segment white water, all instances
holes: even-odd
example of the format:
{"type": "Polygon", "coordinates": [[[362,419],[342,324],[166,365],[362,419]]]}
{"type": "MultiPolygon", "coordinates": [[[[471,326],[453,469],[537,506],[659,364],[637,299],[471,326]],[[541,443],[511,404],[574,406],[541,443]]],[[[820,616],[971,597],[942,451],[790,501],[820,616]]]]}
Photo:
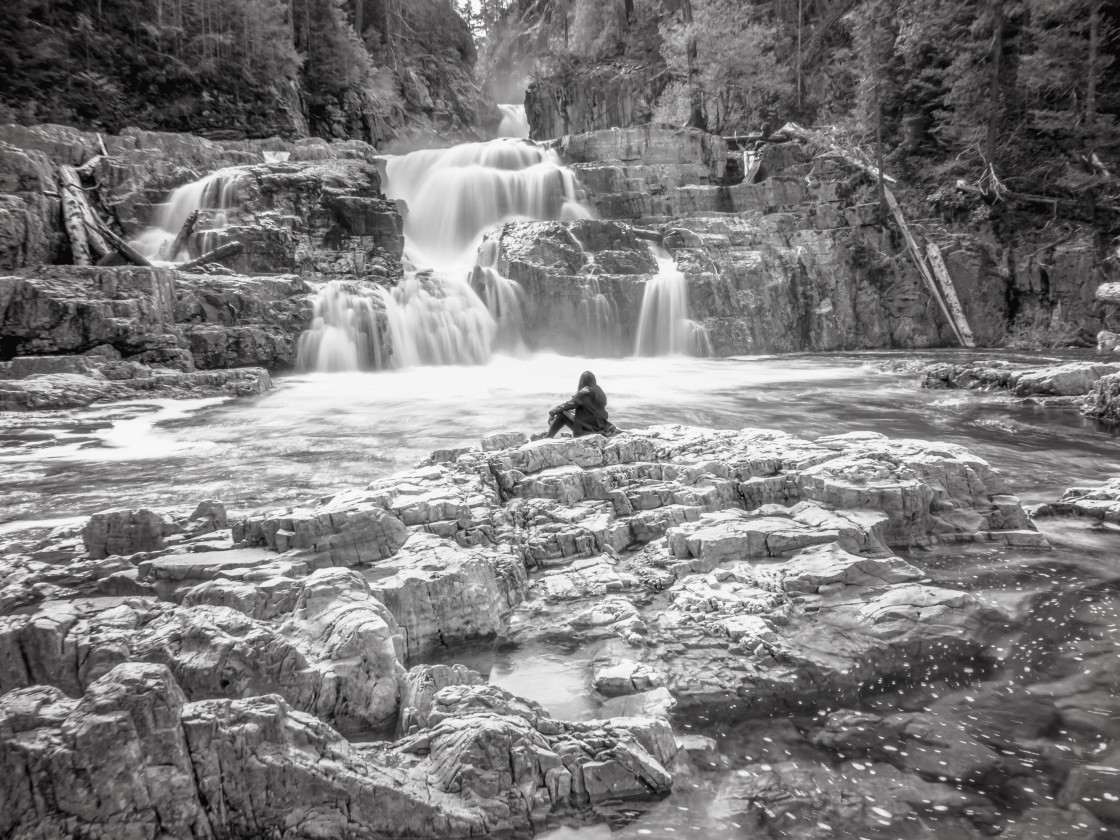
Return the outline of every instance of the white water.
{"type": "MultiPolygon", "coordinates": [[[[505,139],[435,150],[423,150],[388,160],[385,195],[406,202],[404,277],[394,288],[377,291],[392,349],[391,358],[372,360],[375,368],[486,363],[494,351],[524,352],[524,292],[518,284],[500,274],[496,242],[483,243],[485,235],[510,220],[572,220],[591,216],[577,200],[575,176],[560,164],[556,153],[525,142],[505,139]]],[[[324,286],[316,303],[316,322],[301,340],[300,369],[318,371],[353,370],[338,364],[370,359],[361,344],[371,332],[363,328],[367,318],[345,313],[365,313],[366,303],[347,299],[358,292],[344,286],[324,286]],[[303,354],[303,346],[317,350],[303,354]]]]}
{"type": "Polygon", "coordinates": [[[312,328],[301,335],[298,346],[297,365],[300,369],[330,372],[341,372],[380,369],[383,365],[376,293],[373,289],[363,289],[341,281],[332,281],[321,288],[314,301],[312,328]]]}
{"type": "Polygon", "coordinates": [[[175,189],[164,204],[160,205],[153,224],[134,238],[130,244],[142,255],[154,262],[178,263],[188,260],[189,256],[185,247],[176,254],[166,253],[191,212],[198,210],[200,214],[193,234],[200,254],[221,245],[222,233],[229,223],[231,212],[239,207],[239,185],[246,172],[241,168],[232,167],[216,171],[200,179],[175,189]]]}
{"type": "Polygon", "coordinates": [[[528,139],[530,134],[530,127],[528,123],[524,104],[498,104],[499,109],[503,112],[503,118],[498,129],[498,137],[503,138],[509,137],[523,139],[528,139]]]}
{"type": "Polygon", "coordinates": [[[697,356],[711,355],[711,345],[705,328],[689,318],[687,277],[677,267],[671,255],[651,242],[650,246],[658,265],[658,274],[647,282],[644,292],[634,350],[636,356],[654,356],[679,354],[697,356]]]}

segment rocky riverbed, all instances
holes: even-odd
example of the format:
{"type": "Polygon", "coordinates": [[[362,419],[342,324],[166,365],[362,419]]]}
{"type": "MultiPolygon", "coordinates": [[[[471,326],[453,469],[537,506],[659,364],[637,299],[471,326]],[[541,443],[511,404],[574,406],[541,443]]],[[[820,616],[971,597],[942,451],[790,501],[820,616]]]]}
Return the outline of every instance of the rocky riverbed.
{"type": "MultiPolygon", "coordinates": [[[[453,836],[608,818],[603,805],[717,787],[729,820],[769,836],[985,836],[997,831],[1024,838],[1058,825],[1070,837],[1098,837],[1119,816],[1111,793],[1119,773],[1112,720],[1120,715],[1115,679],[1115,569],[1050,577],[1039,572],[1061,562],[997,472],[959,446],[852,433],[805,439],[774,431],[661,426],[604,437],[528,442],[520,431],[491,435],[476,448],[439,451],[413,470],[273,512],[239,516],[212,500],[188,510],[114,509],[39,538],[4,542],[0,596],[0,734],[7,836],[30,837],[36,831],[116,837],[126,824],[140,836],[255,836],[281,830],[294,837],[453,836]],[[493,638],[509,649],[579,649],[585,690],[601,698],[601,718],[562,722],[455,661],[493,638]],[[1057,639],[1044,618],[1071,609],[1077,630],[1057,639]]],[[[614,804],[612,821],[643,812],[614,804]]]]}

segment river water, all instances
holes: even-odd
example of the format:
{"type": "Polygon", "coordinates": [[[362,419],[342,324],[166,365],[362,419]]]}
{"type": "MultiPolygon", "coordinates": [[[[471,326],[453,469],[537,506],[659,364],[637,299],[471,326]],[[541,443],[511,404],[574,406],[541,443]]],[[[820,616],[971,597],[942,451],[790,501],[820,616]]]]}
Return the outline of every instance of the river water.
{"type": "MultiPolygon", "coordinates": [[[[1001,394],[922,390],[914,360],[965,360],[963,351],[905,352],[715,359],[681,357],[582,359],[545,354],[522,358],[495,356],[487,365],[426,367],[370,373],[300,374],[279,377],[272,392],[252,399],[131,402],[69,412],[0,415],[0,536],[77,520],[101,508],[124,505],[189,506],[206,497],[224,500],[234,514],[279,507],[366,483],[414,465],[434,449],[474,445],[483,434],[501,430],[543,431],[548,408],[568,397],[584,368],[594,371],[608,395],[612,421],[624,428],[660,423],[686,423],[720,428],[771,427],[806,437],[860,430],[961,444],[991,462],[1027,504],[1055,499],[1067,487],[1120,475],[1120,450],[1111,431],[1071,410],[1029,406],[1001,394]]],[[[745,762],[804,756],[805,748],[787,722],[678,721],[678,730],[713,734],[733,761],[727,769],[685,780],[668,799],[653,805],[619,806],[599,814],[614,826],[555,827],[549,839],[755,837],[726,806],[725,792],[745,762]]],[[[587,688],[586,651],[559,648],[489,649],[462,652],[455,658],[489,673],[492,681],[542,703],[558,717],[577,719],[597,716],[598,702],[587,688]]],[[[1047,562],[1075,570],[1110,561],[1120,547],[1120,535],[1085,525],[1044,521],[1044,528],[1057,547],[1047,562]]],[[[1035,563],[1004,549],[990,549],[977,561],[992,564],[1035,563]]],[[[1066,641],[1063,629],[1050,645],[1066,641]]]]}
{"type": "Polygon", "coordinates": [[[78,411],[0,415],[0,507],[7,531],[45,520],[66,520],[118,505],[190,505],[201,499],[217,498],[239,513],[270,509],[356,486],[414,465],[434,449],[475,445],[483,434],[502,430],[543,431],[549,408],[571,395],[582,370],[592,369],[608,394],[611,419],[622,428],[676,422],[719,428],[772,427],[807,438],[858,430],[876,430],[888,435],[959,443],[992,462],[1027,503],[1054,499],[1069,485],[1120,475],[1120,451],[1110,430],[1069,410],[1026,406],[1002,394],[921,389],[917,373],[884,369],[917,359],[965,359],[964,352],[897,353],[845,354],[719,359],[678,357],[581,359],[541,353],[527,358],[495,356],[488,365],[425,367],[369,373],[303,374],[277,377],[274,389],[261,397],[239,400],[143,401],[106,405],[78,411]]]}

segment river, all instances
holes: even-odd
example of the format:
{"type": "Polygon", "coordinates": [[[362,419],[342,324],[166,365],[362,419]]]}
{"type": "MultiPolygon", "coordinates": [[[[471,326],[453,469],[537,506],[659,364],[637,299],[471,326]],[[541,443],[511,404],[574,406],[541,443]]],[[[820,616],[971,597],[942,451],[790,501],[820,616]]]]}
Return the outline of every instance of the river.
{"type": "Polygon", "coordinates": [[[990,461],[1027,503],[1053,500],[1068,486],[1120,475],[1120,454],[1111,431],[1072,410],[1027,406],[1003,394],[922,389],[916,373],[889,369],[923,359],[965,359],[963,351],[903,352],[715,359],[681,357],[582,359],[543,353],[520,359],[496,355],[488,365],[425,367],[369,373],[297,374],[277,377],[274,389],[261,397],[241,400],[141,401],[99,406],[79,411],[4,415],[0,421],[0,487],[5,531],[39,521],[69,520],[117,505],[189,505],[203,498],[223,499],[232,510],[246,513],[307,500],[340,489],[357,487],[415,464],[433,450],[475,445],[483,434],[503,430],[543,431],[548,409],[574,392],[580,371],[592,369],[608,393],[611,419],[622,428],[674,422],[719,428],[770,427],[805,437],[871,429],[888,435],[960,443],[990,461]]]}

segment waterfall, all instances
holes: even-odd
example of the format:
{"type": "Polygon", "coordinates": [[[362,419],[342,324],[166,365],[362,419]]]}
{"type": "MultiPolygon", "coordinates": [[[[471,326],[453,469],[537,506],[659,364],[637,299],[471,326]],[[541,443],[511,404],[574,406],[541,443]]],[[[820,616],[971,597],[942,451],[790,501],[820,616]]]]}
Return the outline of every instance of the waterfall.
{"type": "Polygon", "coordinates": [[[380,369],[384,366],[381,349],[381,332],[379,328],[376,290],[360,288],[337,280],[325,284],[315,296],[312,327],[301,335],[298,344],[297,367],[302,370],[334,372],[380,369]]]}
{"type": "Polygon", "coordinates": [[[376,318],[365,309],[369,304],[359,289],[331,284],[320,289],[313,328],[301,338],[299,365],[304,370],[351,369],[372,364],[375,368],[486,363],[494,351],[524,353],[524,292],[518,283],[503,276],[498,268],[499,241],[485,238],[495,227],[512,220],[571,220],[592,217],[578,199],[574,174],[562,166],[555,152],[524,141],[503,139],[443,149],[418,151],[386,161],[385,194],[406,204],[404,278],[391,288],[375,288],[378,306],[383,313],[391,357],[380,358],[376,318]]]}
{"type": "Polygon", "coordinates": [[[497,322],[484,302],[471,287],[464,272],[432,270],[423,271],[409,270],[402,281],[394,288],[380,290],[385,307],[392,350],[392,363],[395,368],[422,365],[478,364],[488,361],[497,331],[497,322]]]}
{"type": "Polygon", "coordinates": [[[153,261],[172,263],[184,262],[188,257],[185,246],[176,255],[166,253],[191,212],[198,210],[200,214],[193,234],[202,253],[220,245],[223,231],[229,222],[230,212],[240,207],[240,183],[247,173],[236,166],[218,171],[173,190],[164,204],[159,205],[153,225],[140,233],[130,243],[140,254],[153,261]]]}
{"type": "Polygon", "coordinates": [[[643,297],[634,351],[637,356],[653,356],[675,354],[706,356],[711,354],[711,346],[705,327],[689,319],[687,278],[677,267],[671,255],[662,248],[650,243],[658,268],[658,273],[647,282],[643,297]]]}
{"type": "Polygon", "coordinates": [[[524,334],[524,315],[525,293],[520,284],[502,275],[497,266],[500,250],[500,242],[492,237],[483,241],[471,279],[471,285],[481,296],[496,322],[496,331],[493,343],[494,349],[519,355],[525,351],[524,334]]]}
{"type": "Polygon", "coordinates": [[[510,104],[498,104],[499,109],[503,112],[503,118],[499,126],[497,137],[502,138],[514,138],[527,139],[530,133],[530,129],[527,119],[524,105],[510,104]]]}
{"type": "Polygon", "coordinates": [[[386,196],[406,201],[408,210],[403,231],[416,265],[469,270],[483,235],[502,222],[517,220],[571,220],[590,217],[590,212],[577,201],[575,174],[562,166],[556,153],[522,141],[503,139],[480,143],[463,144],[449,149],[423,150],[388,160],[386,196]]]}
{"type": "Polygon", "coordinates": [[[579,305],[585,337],[586,356],[611,356],[619,353],[619,340],[618,313],[616,305],[602,291],[599,278],[592,276],[582,286],[582,298],[579,305]]]}

